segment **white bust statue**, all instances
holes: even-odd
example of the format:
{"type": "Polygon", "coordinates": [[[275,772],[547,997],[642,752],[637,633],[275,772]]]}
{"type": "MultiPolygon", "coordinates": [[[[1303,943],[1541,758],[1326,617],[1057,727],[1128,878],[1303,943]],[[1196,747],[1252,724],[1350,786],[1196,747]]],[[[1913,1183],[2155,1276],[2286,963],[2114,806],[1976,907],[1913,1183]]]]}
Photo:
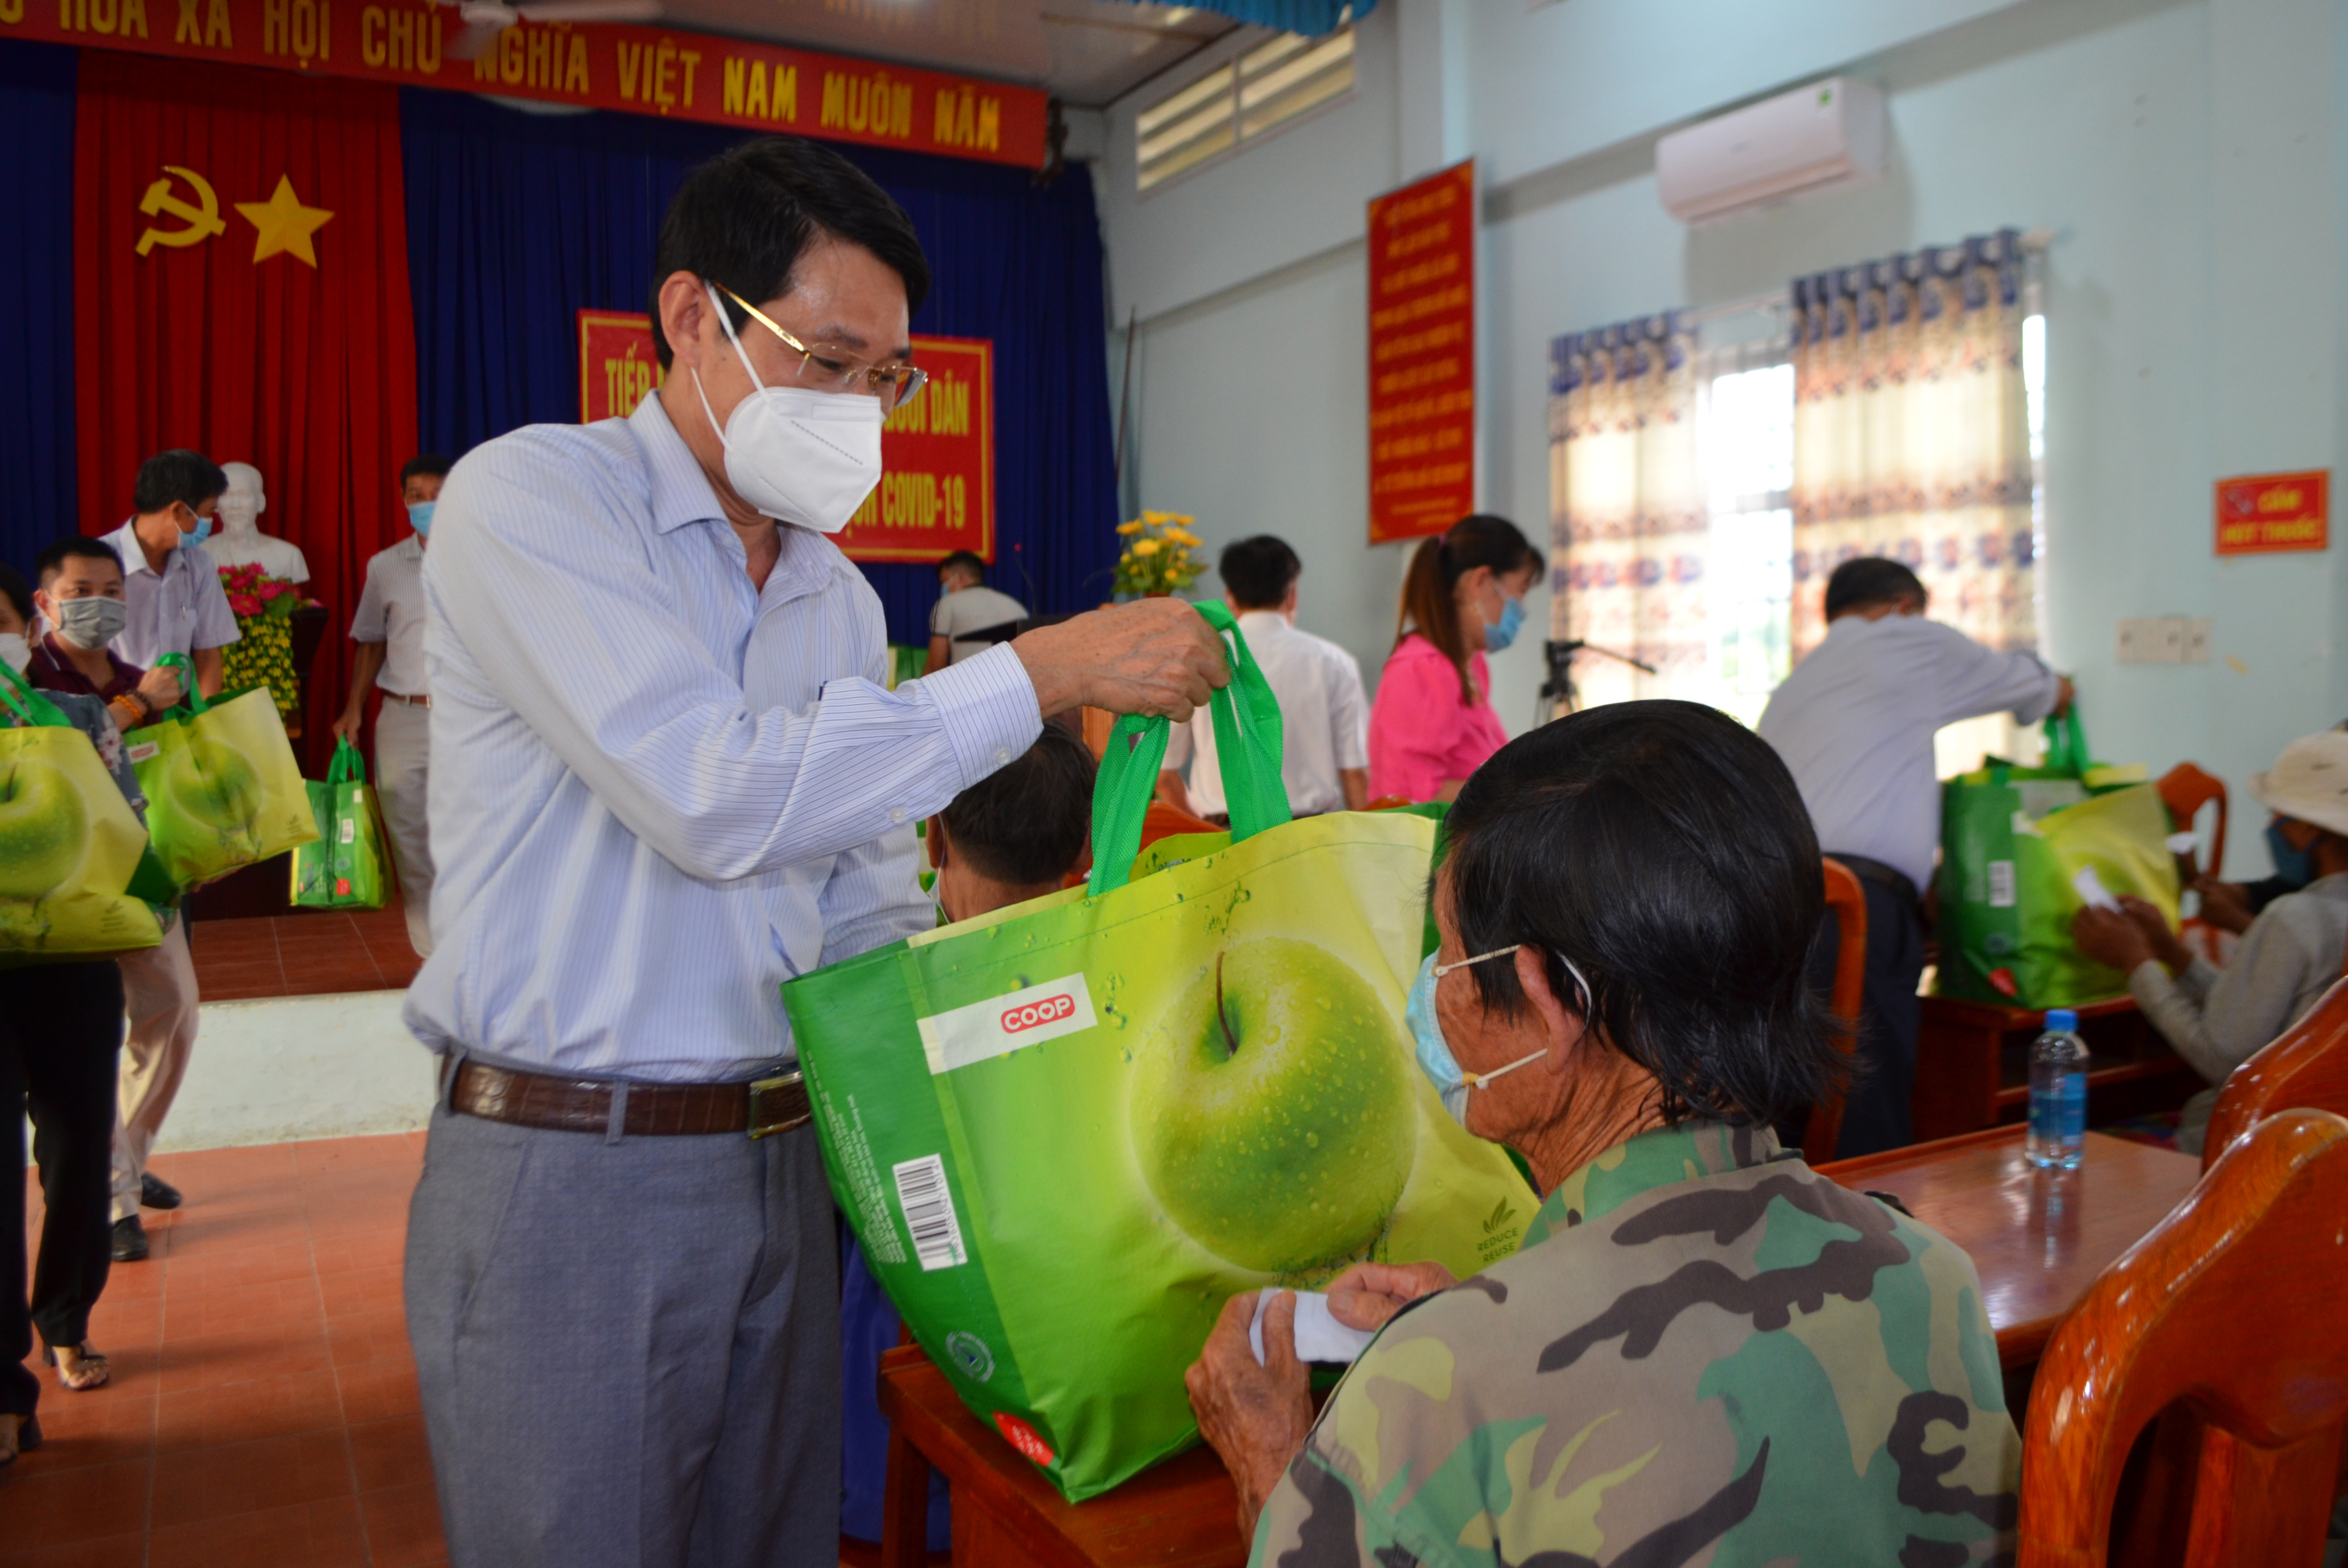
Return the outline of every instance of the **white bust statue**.
{"type": "Polygon", "coordinates": [[[270,576],[286,579],[298,585],[306,583],[310,575],[303,552],[291,542],[260,532],[257,519],[266,505],[262,475],[254,467],[240,461],[223,465],[229,486],[218,503],[219,530],[206,542],[206,552],[216,566],[239,566],[258,562],[270,576]]]}

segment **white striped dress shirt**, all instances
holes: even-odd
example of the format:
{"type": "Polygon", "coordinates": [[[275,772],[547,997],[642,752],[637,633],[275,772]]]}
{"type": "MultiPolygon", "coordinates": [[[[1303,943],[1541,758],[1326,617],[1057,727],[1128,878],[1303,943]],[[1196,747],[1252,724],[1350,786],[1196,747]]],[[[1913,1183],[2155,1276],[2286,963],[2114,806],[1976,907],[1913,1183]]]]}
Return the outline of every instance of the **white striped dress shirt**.
{"type": "Polygon", "coordinates": [[[878,595],[826,537],[785,526],[780,558],[761,592],[705,477],[654,396],[626,420],[527,428],[481,446],[458,463],[441,494],[425,573],[433,769],[428,789],[435,949],[408,994],[405,1021],[435,1051],[457,1047],[569,1075],[674,1082],[746,1078],[793,1053],[778,986],[788,978],[928,927],[935,916],[917,881],[914,823],[1027,748],[1041,728],[1033,684],[1008,645],[888,692],[885,630],[878,595]]]}

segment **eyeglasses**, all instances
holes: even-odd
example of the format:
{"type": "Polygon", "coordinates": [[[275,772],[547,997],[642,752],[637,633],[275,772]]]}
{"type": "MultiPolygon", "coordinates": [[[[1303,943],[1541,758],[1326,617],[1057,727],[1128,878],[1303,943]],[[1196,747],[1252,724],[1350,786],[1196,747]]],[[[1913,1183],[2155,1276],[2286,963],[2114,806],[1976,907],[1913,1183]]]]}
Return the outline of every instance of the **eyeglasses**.
{"type": "Polygon", "coordinates": [[[800,356],[798,378],[802,384],[828,392],[877,397],[891,410],[910,401],[926,385],[926,371],[902,362],[877,363],[825,345],[808,345],[724,284],[714,285],[800,356]]]}

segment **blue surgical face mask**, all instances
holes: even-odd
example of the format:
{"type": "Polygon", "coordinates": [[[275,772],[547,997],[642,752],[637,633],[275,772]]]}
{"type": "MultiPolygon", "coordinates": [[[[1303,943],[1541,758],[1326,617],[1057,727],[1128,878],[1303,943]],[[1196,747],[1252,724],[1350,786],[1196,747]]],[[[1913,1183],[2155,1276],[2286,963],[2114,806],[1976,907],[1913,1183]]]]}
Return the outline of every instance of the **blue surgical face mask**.
{"type": "Polygon", "coordinates": [[[420,536],[428,536],[437,501],[424,501],[407,504],[406,509],[415,531],[420,536]]]}
{"type": "Polygon", "coordinates": [[[2270,822],[2265,830],[2265,838],[2277,875],[2294,890],[2302,889],[2315,880],[2315,868],[2312,852],[2293,846],[2284,833],[2281,822],[2270,822]]]}
{"type": "Polygon", "coordinates": [[[1525,619],[1524,604],[1520,598],[1504,596],[1504,608],[1499,622],[1485,626],[1486,651],[1492,654],[1503,651],[1512,644],[1525,619]]]}
{"type": "Polygon", "coordinates": [[[183,531],[179,542],[181,546],[189,544],[201,544],[210,536],[214,520],[211,517],[198,514],[196,518],[196,525],[192,531],[183,531]]]}
{"type": "MultiPolygon", "coordinates": [[[[1416,1058],[1424,1074],[1437,1088],[1447,1112],[1465,1129],[1469,1091],[1548,1055],[1546,1047],[1487,1073],[1470,1074],[1460,1067],[1443,1035],[1436,1009],[1436,986],[1441,976],[1457,968],[1516,953],[1515,945],[1438,967],[1435,954],[1427,954],[1406,999],[1406,1019],[1414,1037],[1416,1058]]],[[[1570,961],[1564,962],[1586,998],[1587,985],[1570,961]]]]}

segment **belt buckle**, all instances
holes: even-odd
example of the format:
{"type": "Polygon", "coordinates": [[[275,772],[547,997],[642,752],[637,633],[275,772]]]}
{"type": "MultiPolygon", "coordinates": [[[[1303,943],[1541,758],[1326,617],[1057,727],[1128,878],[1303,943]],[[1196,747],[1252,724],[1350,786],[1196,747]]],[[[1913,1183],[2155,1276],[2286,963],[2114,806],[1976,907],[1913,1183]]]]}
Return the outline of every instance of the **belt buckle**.
{"type": "Polygon", "coordinates": [[[777,1133],[791,1130],[811,1120],[811,1110],[802,1089],[796,1108],[788,1108],[780,1097],[803,1085],[803,1073],[796,1069],[782,1075],[749,1083],[749,1139],[757,1140],[777,1133]]]}

